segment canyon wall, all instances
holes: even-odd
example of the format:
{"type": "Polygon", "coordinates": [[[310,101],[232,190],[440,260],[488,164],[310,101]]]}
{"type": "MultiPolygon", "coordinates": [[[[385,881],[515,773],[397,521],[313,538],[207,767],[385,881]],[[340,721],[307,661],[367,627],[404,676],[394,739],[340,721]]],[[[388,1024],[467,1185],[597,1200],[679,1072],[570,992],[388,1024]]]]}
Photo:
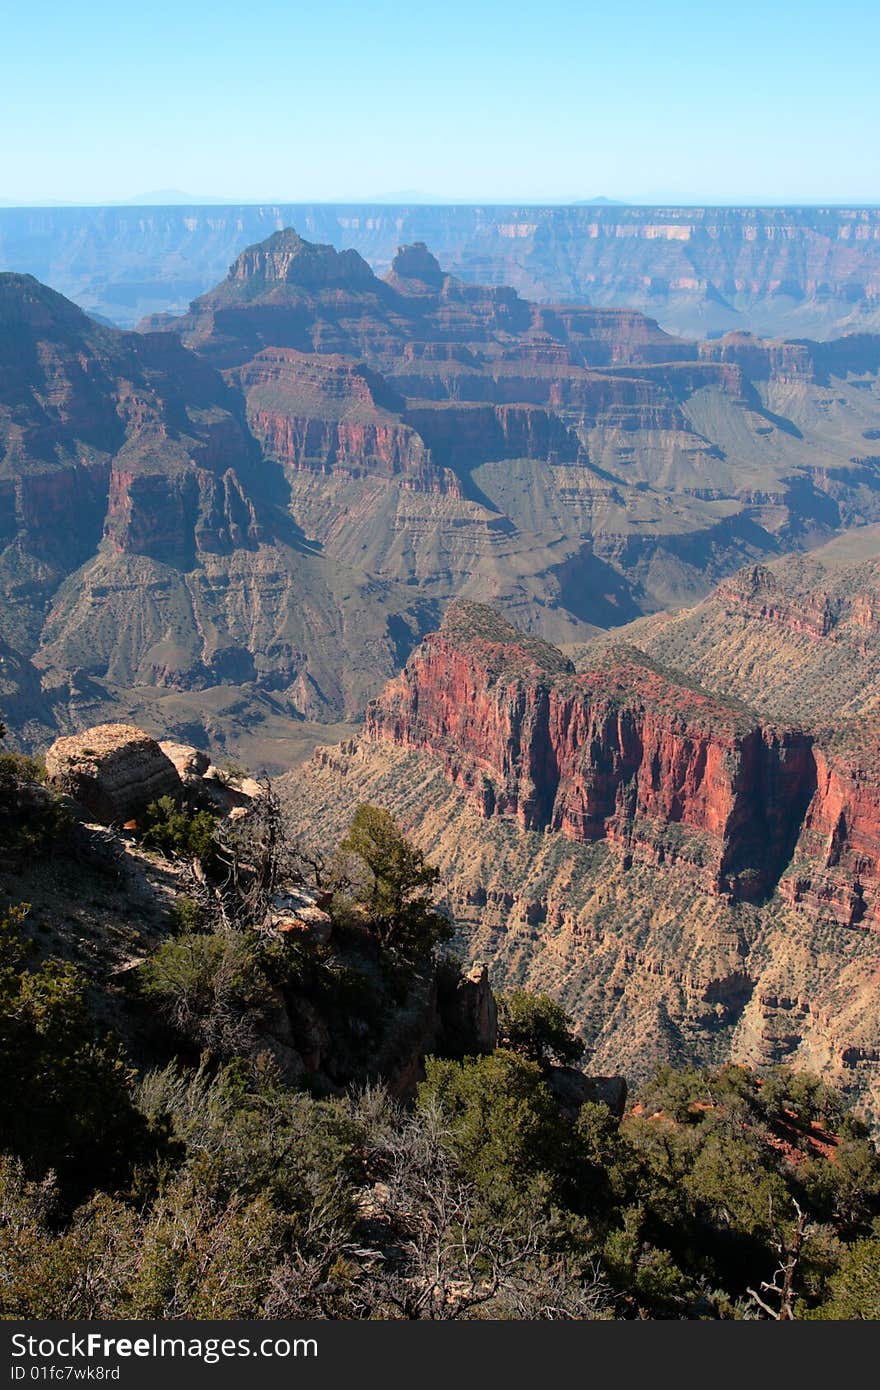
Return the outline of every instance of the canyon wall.
{"type": "Polygon", "coordinates": [[[311,355],[284,348],[264,350],[234,374],[246,397],[248,426],[266,455],[291,472],[339,473],[351,478],[374,476],[399,479],[403,485],[424,492],[459,491],[457,480],[436,464],[423,436],[404,419],[405,401],[389,388],[383,379],[363,365],[336,355],[311,355]]]}
{"type": "Polygon", "coordinates": [[[832,207],[468,206],[267,204],[230,206],[0,209],[0,267],[28,270],[86,306],[126,326],[158,310],[178,312],[221,277],[242,248],[289,224],[311,239],[353,249],[384,272],[401,242],[427,241],[447,268],[467,281],[511,285],[532,299],[630,306],[648,311],[670,330],[697,334],[740,327],[772,335],[829,337],[846,329],[876,328],[880,322],[880,209],[832,207]]]}
{"type": "MultiPolygon", "coordinates": [[[[157,318],[136,334],[107,328],[27,274],[0,275],[0,636],[15,653],[14,672],[39,671],[62,729],[115,717],[142,721],[157,689],[191,695],[224,683],[236,729],[271,720],[355,718],[455,596],[492,603],[522,626],[556,642],[583,642],[598,628],[693,602],[724,576],[790,548],[806,549],[839,527],[880,519],[878,338],[862,333],[832,343],[761,341],[739,331],[699,344],[671,336],[633,309],[529,303],[510,287],[467,283],[446,272],[424,244],[400,247],[384,280],[359,255],[312,243],[288,228],[243,251],[225,278],[178,319],[157,318]]],[[[559,802],[558,823],[592,825],[596,790],[559,802]]],[[[21,718],[28,681],[13,677],[15,728],[43,726],[43,708],[21,718]]],[[[219,737],[200,700],[194,714],[208,739],[219,737]]],[[[738,864],[719,860],[717,873],[739,876],[738,864]]],[[[628,767],[629,732],[620,731],[621,760],[628,767]]]]}
{"type": "Polygon", "coordinates": [[[592,669],[576,671],[555,648],[519,633],[491,611],[470,603],[452,605],[443,629],[422,642],[405,669],[367,709],[366,737],[429,753],[441,761],[448,779],[466,792],[483,816],[514,816],[523,830],[558,832],[578,842],[605,840],[619,847],[625,858],[687,865],[702,888],[740,900],[761,900],[777,887],[789,902],[847,925],[880,928],[880,779],[870,750],[880,745],[872,736],[861,750],[831,737],[823,747],[808,730],[765,723],[744,705],[711,695],[628,648],[607,648],[592,669]]]}

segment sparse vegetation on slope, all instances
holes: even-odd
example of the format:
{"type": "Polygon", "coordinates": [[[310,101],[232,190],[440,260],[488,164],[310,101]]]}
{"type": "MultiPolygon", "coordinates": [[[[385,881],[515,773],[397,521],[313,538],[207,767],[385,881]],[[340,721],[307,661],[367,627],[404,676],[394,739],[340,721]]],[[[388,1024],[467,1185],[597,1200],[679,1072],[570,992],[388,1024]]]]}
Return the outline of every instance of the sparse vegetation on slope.
{"type": "MultiPolygon", "coordinates": [[[[433,902],[437,873],[385,812],[361,804],[334,854],[290,842],[270,787],[235,824],[218,823],[213,859],[175,838],[176,860],[150,849],[146,860],[166,883],[165,925],[133,974],[140,984],[115,999],[125,1050],[98,1018],[119,974],[110,933],[99,936],[89,968],[28,946],[28,913],[10,909],[0,927],[0,1027],[4,1041],[4,1153],[0,1160],[0,1312],[5,1317],[284,1318],[807,1318],[872,1316],[880,1230],[880,1159],[864,1127],[820,1079],[784,1068],[664,1069],[623,1109],[591,1099],[590,1080],[571,1067],[584,1050],[563,1010],[548,997],[516,989],[500,999],[497,1039],[483,974],[434,955],[447,932],[433,902]]],[[[81,830],[78,855],[96,887],[106,867],[123,877],[137,848],[81,830]]]]}

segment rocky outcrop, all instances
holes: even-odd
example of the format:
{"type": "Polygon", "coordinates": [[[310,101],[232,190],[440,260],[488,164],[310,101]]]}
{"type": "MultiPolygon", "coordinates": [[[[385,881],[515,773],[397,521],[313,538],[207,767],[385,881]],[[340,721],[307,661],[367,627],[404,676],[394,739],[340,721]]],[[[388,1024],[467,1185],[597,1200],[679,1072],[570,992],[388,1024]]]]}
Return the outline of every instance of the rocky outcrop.
{"type": "Polygon", "coordinates": [[[773,630],[789,636],[804,636],[830,651],[834,645],[854,648],[853,656],[869,657],[880,640],[880,596],[877,591],[880,566],[875,560],[825,571],[813,560],[800,567],[802,572],[793,584],[786,572],[795,569],[790,563],[779,571],[764,565],[749,567],[719,584],[711,601],[728,616],[766,634],[767,646],[771,646],[773,630]]]}
{"type": "Polygon", "coordinates": [[[763,627],[777,627],[789,633],[804,634],[817,640],[829,637],[836,624],[840,609],[829,593],[814,588],[804,594],[794,595],[787,591],[770,568],[759,565],[740,572],[717,587],[716,598],[731,616],[736,615],[746,622],[759,624],[763,627]]]}
{"type": "MultiPolygon", "coordinates": [[[[880,926],[880,777],[872,760],[834,744],[823,750],[809,732],[762,723],[747,707],[711,696],[630,650],[609,648],[592,668],[575,673],[560,653],[517,632],[491,612],[467,603],[452,607],[442,631],[423,642],[404,671],[367,710],[366,738],[429,752],[441,760],[448,779],[465,790],[484,816],[514,816],[524,830],[558,832],[579,842],[609,841],[630,861],[635,857],[659,864],[681,863],[708,890],[747,900],[760,900],[782,880],[782,891],[791,901],[822,910],[848,925],[880,926]]],[[[870,748],[880,748],[880,733],[866,736],[870,748]]]]}
{"type": "MultiPolygon", "coordinates": [[[[0,545],[16,540],[31,554],[58,567],[74,566],[99,542],[107,504],[110,469],[109,460],[99,459],[58,466],[34,466],[15,477],[0,478],[0,545]],[[77,515],[78,525],[74,530],[69,525],[72,515],[77,515]]],[[[63,428],[57,431],[63,438],[63,428]]]]}
{"type": "Polygon", "coordinates": [[[605,1104],[615,1115],[622,1116],[625,1109],[628,1090],[626,1079],[621,1076],[604,1077],[587,1075],[579,1069],[568,1066],[552,1066],[546,1070],[546,1083],[555,1096],[563,1112],[575,1117],[584,1104],[605,1104]]]}
{"type": "Polygon", "coordinates": [[[167,794],[173,795],[181,791],[181,778],[174,764],[152,737],[134,725],[106,724],[93,727],[80,734],[57,739],[46,753],[46,775],[51,785],[77,802],[96,821],[106,824],[121,824],[138,816],[152,800],[167,794]]]}
{"type": "Polygon", "coordinates": [[[532,305],[532,330],[557,341],[569,342],[577,352],[579,360],[588,367],[610,367],[627,364],[669,363],[678,360],[688,361],[697,358],[697,344],[677,339],[661,329],[655,319],[633,309],[617,308],[582,307],[566,303],[550,306],[532,305]]]}
{"type": "Polygon", "coordinates": [[[444,274],[437,259],[431,254],[424,242],[416,242],[410,245],[399,247],[385,278],[387,283],[400,293],[410,296],[418,296],[438,292],[443,286],[444,274]]]}
{"type": "Polygon", "coordinates": [[[229,269],[227,280],[230,285],[245,283],[251,291],[261,291],[276,285],[299,285],[310,289],[355,288],[371,285],[374,279],[371,269],[359,254],[352,250],[337,252],[331,245],[316,245],[305,240],[289,228],[278,232],[241,252],[229,269]]]}
{"type": "Polygon", "coordinates": [[[191,568],[199,552],[223,553],[258,544],[263,532],[256,510],[235,472],[229,468],[221,475],[196,467],[153,469],[115,466],[112,473],[104,533],[114,551],[131,555],[142,555],[183,570],[191,568]]]}
{"type": "MultiPolygon", "coordinates": [[[[216,768],[205,751],[172,740],[157,741],[144,731],[132,725],[104,724],[84,729],[81,733],[56,739],[45,756],[49,783],[75,800],[85,812],[104,824],[122,824],[137,820],[150,802],[161,796],[186,794],[188,802],[234,821],[249,813],[254,801],[264,791],[260,783],[249,776],[216,768]]],[[[278,912],[292,914],[294,902],[278,903],[278,912]]],[[[303,899],[299,906],[309,906],[303,899]]]]}
{"type": "Polygon", "coordinates": [[[307,942],[324,947],[329,941],[332,933],[332,922],[329,914],[315,897],[298,889],[291,888],[284,891],[279,891],[271,900],[266,926],[292,942],[307,942]]]}
{"type": "Polygon", "coordinates": [[[410,409],[406,418],[428,445],[436,458],[450,469],[463,471],[490,460],[509,458],[531,458],[553,463],[576,463],[585,453],[575,434],[555,415],[538,407],[519,405],[502,406],[443,404],[435,407],[421,405],[410,409]]]}
{"type": "Polygon", "coordinates": [[[867,333],[850,335],[831,342],[791,341],[756,338],[752,333],[739,331],[725,334],[721,338],[699,343],[699,357],[703,362],[734,363],[753,381],[769,381],[789,383],[808,382],[827,382],[830,376],[847,372],[875,372],[880,364],[880,335],[867,333]]]}
{"type": "Polygon", "coordinates": [[[444,1050],[451,1055],[466,1056],[491,1053],[495,1048],[497,1040],[497,1004],[490,984],[488,967],[482,962],[475,962],[464,974],[456,974],[452,988],[445,987],[441,977],[438,987],[438,1005],[440,1028],[444,1050]]]}
{"type": "Polygon", "coordinates": [[[843,736],[828,735],[828,747],[815,747],[816,789],[800,828],[792,866],[779,888],[790,902],[818,916],[828,916],[848,926],[865,926],[880,930],[880,752],[880,723],[875,716],[864,721],[857,731],[848,729],[843,736]]]}
{"type": "Polygon", "coordinates": [[[816,367],[814,352],[815,344],[777,341],[759,339],[747,332],[731,332],[718,339],[700,343],[700,359],[706,362],[735,363],[751,380],[798,381],[813,381],[816,367]]]}
{"type": "Polygon", "coordinates": [[[442,473],[433,468],[430,452],[415,430],[394,422],[352,422],[255,409],[250,414],[251,428],[269,456],[275,458],[291,471],[338,472],[355,479],[368,476],[400,477],[408,483],[423,483],[430,478],[437,486],[442,480],[442,473]]]}

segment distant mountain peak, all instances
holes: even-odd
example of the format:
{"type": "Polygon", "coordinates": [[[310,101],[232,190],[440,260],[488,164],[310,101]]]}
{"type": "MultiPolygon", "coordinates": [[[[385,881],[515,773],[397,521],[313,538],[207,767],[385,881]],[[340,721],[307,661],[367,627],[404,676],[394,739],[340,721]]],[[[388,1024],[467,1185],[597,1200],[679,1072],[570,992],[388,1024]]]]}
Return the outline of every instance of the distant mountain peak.
{"type": "Polygon", "coordinates": [[[280,284],[294,284],[313,289],[334,287],[363,288],[373,285],[376,278],[369,266],[355,250],[338,251],[332,245],[312,243],[304,239],[292,228],[285,228],[274,233],[265,240],[245,249],[230,267],[227,280],[233,283],[251,282],[258,290],[280,284]]]}

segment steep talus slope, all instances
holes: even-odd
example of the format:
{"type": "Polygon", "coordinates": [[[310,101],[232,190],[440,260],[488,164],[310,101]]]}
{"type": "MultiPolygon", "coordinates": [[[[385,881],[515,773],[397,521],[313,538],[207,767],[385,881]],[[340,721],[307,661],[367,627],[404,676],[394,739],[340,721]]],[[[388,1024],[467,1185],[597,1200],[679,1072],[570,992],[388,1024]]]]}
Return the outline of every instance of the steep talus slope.
{"type": "MultiPolygon", "coordinates": [[[[857,529],[807,554],[795,555],[744,569],[722,582],[705,600],[690,609],[639,619],[614,636],[707,685],[747,701],[769,717],[807,720],[816,725],[845,725],[880,709],[880,529],[875,526],[857,529]]],[[[577,664],[592,662],[604,638],[571,652],[577,664]]]]}
{"type": "Polygon", "coordinates": [[[177,312],[216,281],[243,247],[293,224],[309,239],[355,249],[381,271],[389,265],[400,242],[426,242],[455,273],[471,283],[509,284],[531,299],[631,306],[657,317],[669,330],[697,335],[739,326],[772,335],[827,337],[861,326],[876,329],[880,258],[880,216],[876,208],[769,207],[301,205],[21,209],[0,209],[0,266],[27,269],[85,305],[125,325],[159,309],[177,312]]]}

